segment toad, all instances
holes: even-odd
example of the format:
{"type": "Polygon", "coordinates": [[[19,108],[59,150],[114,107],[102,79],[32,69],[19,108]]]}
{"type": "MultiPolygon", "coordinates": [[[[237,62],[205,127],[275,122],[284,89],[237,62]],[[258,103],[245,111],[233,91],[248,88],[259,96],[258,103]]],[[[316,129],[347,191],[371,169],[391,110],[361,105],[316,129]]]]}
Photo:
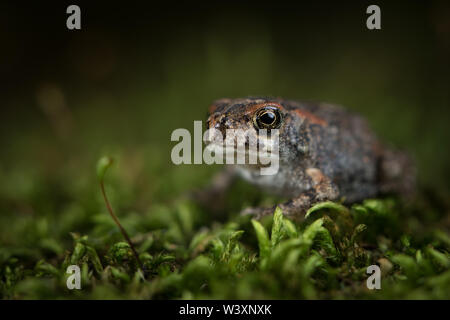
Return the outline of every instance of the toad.
{"type": "MultiPolygon", "coordinates": [[[[240,129],[253,130],[257,136],[260,129],[272,130],[277,129],[279,134],[279,170],[272,176],[261,175],[258,165],[241,164],[233,165],[213,179],[209,194],[215,197],[229,186],[235,176],[240,176],[252,183],[291,200],[278,205],[286,216],[294,218],[302,218],[307,210],[316,203],[324,201],[341,201],[348,204],[385,194],[393,193],[407,196],[413,192],[415,179],[414,167],[410,159],[405,153],[388,147],[379,141],[365,120],[360,116],[335,105],[323,103],[300,102],[278,98],[260,97],[249,97],[237,99],[220,99],[210,105],[207,127],[217,129],[225,136],[228,129],[240,129]]],[[[256,219],[274,212],[274,208],[247,208],[242,213],[253,215],[256,219]]]]}

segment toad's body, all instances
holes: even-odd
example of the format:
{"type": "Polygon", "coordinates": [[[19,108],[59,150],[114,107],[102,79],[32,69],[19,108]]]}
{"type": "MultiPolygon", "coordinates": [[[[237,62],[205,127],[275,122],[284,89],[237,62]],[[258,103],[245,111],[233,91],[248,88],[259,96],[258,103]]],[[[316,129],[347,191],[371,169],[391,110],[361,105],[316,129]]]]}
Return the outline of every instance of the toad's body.
{"type": "MultiPolygon", "coordinates": [[[[305,103],[275,98],[261,98],[230,99],[221,99],[211,104],[207,127],[218,129],[225,135],[227,129],[235,129],[254,130],[255,134],[262,128],[279,130],[279,171],[273,176],[261,175],[258,166],[244,165],[236,167],[238,173],[247,180],[271,191],[293,199],[280,205],[286,215],[299,216],[313,204],[320,201],[343,199],[347,202],[354,202],[388,192],[408,193],[413,186],[414,176],[407,157],[401,153],[384,148],[372,132],[364,119],[337,106],[326,104],[305,103]]],[[[273,209],[253,208],[246,211],[259,216],[270,213],[273,209]]]]}

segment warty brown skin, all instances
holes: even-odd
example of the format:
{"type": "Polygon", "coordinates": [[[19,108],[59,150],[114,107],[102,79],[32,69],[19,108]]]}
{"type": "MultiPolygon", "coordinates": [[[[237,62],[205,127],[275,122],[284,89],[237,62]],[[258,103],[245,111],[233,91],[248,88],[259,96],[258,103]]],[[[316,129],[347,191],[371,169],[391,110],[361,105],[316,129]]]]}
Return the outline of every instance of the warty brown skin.
{"type": "MultiPolygon", "coordinates": [[[[214,179],[211,190],[213,194],[217,194],[227,187],[232,180],[229,175],[237,173],[249,181],[267,190],[292,199],[279,205],[284,214],[293,218],[302,218],[305,212],[315,203],[327,200],[341,200],[348,204],[387,193],[410,194],[414,188],[414,169],[408,157],[403,153],[384,147],[378,140],[363,118],[338,106],[324,103],[311,103],[264,97],[251,97],[240,99],[219,99],[210,106],[207,127],[219,129],[224,136],[227,129],[257,130],[254,117],[264,108],[276,108],[281,116],[281,122],[279,126],[279,162],[280,168],[277,175],[269,177],[260,175],[259,166],[243,165],[235,165],[214,179]]],[[[253,215],[258,218],[273,213],[274,208],[247,208],[243,213],[253,215]]]]}

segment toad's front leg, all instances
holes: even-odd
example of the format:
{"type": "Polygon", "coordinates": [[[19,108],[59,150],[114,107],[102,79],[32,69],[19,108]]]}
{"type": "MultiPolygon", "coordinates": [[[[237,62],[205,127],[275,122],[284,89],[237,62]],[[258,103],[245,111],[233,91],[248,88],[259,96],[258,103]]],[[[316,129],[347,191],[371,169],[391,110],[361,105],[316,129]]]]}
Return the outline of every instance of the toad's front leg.
{"type": "MultiPolygon", "coordinates": [[[[310,168],[306,170],[307,177],[309,177],[312,188],[300,194],[299,196],[279,205],[284,215],[298,220],[302,220],[307,210],[316,203],[328,200],[337,200],[339,193],[337,186],[317,168],[310,168]]],[[[247,208],[241,213],[244,215],[252,215],[254,218],[259,219],[264,216],[273,214],[276,206],[271,208],[247,208]]]]}

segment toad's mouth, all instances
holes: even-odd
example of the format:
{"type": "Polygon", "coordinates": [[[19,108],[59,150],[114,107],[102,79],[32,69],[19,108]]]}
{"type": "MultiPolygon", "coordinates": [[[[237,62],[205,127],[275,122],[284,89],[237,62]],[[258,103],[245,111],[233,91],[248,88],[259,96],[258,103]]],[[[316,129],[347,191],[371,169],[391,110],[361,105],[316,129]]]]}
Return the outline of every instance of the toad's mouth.
{"type": "Polygon", "coordinates": [[[210,153],[220,157],[222,155],[224,162],[228,164],[248,165],[261,167],[262,166],[266,166],[275,161],[279,161],[279,156],[278,152],[271,152],[271,150],[264,147],[260,149],[250,147],[247,143],[241,146],[237,146],[234,144],[230,144],[211,142],[205,146],[210,153]]]}

